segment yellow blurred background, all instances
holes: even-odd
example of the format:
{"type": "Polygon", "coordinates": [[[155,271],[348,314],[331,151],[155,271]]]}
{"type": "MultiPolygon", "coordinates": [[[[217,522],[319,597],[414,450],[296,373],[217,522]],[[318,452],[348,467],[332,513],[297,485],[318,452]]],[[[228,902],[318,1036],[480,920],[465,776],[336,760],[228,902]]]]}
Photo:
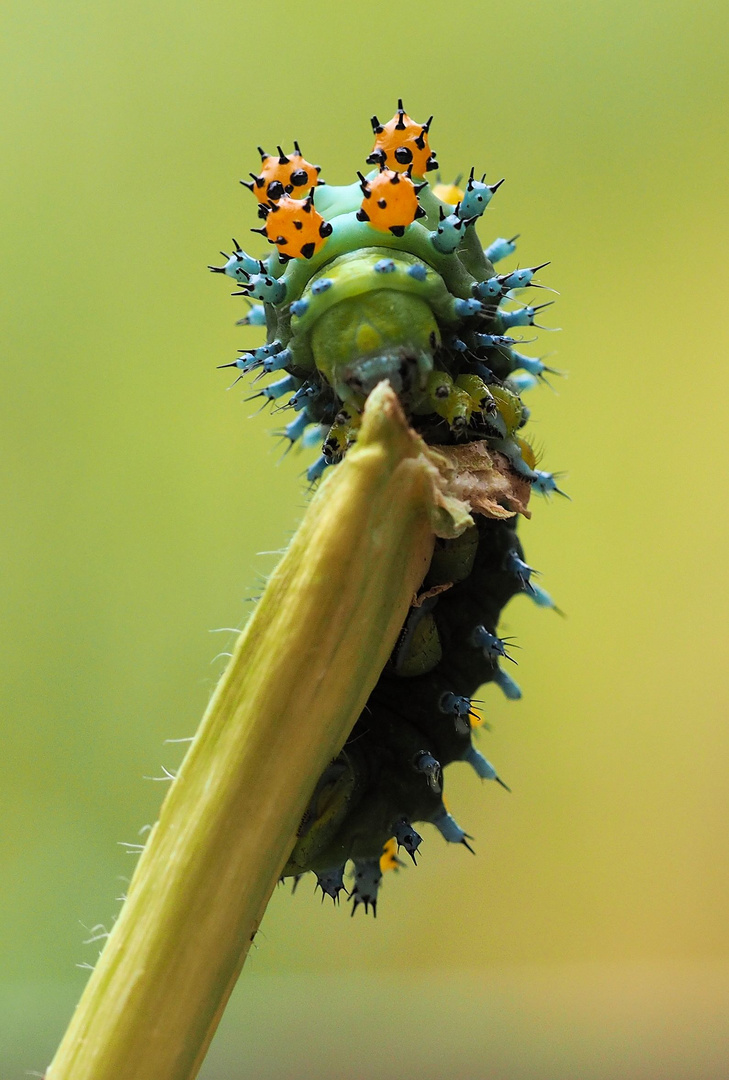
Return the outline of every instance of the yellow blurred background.
{"type": "Polygon", "coordinates": [[[145,780],[178,763],[181,748],[164,741],[193,734],[231,639],[213,629],[240,626],[265,573],[302,514],[304,456],[279,461],[271,417],[259,414],[217,369],[259,333],[233,326],[245,309],[205,267],[234,235],[253,251],[254,200],[237,184],[257,163],[256,145],[290,147],[295,137],[330,182],[350,182],[371,147],[369,115],[390,116],[399,95],[417,120],[435,114],[431,135],[445,179],[474,166],[505,183],[479,227],[483,242],[520,232],[520,265],[553,260],[541,279],[562,293],[547,322],[566,328],[539,341],[571,378],[529,397],[546,468],[565,469],[572,502],[539,500],[522,533],[528,555],[568,618],[515,600],[502,625],[518,637],[523,702],[511,703],[489,688],[483,748],[514,792],[480,784],[464,765],[448,769],[449,805],[476,840],[478,857],[448,846],[428,827],[421,863],[385,880],[377,922],[319,905],[306,878],[295,895],[279,888],[202,1075],[208,1080],[266,1077],[424,1078],[717,1080],[729,1074],[727,511],[727,141],[728,5],[690,0],[508,3],[280,3],[5,0],[0,72],[3,97],[2,206],[2,748],[0,768],[0,1080],[15,1080],[48,1062],[99,948],[94,927],[111,925],[131,862],[123,849],[155,815],[165,785],[145,780]]]}

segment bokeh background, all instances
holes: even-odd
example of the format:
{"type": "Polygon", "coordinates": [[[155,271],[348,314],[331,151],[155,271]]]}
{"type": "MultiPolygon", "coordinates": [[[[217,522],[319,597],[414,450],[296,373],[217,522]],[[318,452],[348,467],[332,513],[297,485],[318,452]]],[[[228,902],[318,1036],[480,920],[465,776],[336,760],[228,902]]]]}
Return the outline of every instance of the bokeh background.
{"type": "Polygon", "coordinates": [[[302,513],[304,457],[279,459],[270,416],[257,416],[218,365],[258,338],[233,324],[245,309],[204,266],[256,223],[252,198],[236,182],[257,164],[256,146],[299,141],[329,181],[350,182],[370,148],[369,115],[390,116],[399,94],[416,119],[435,114],[431,137],[446,179],[474,164],[506,182],[479,228],[484,242],[520,231],[520,264],[553,260],[542,279],[562,293],[542,344],[571,378],[529,400],[547,468],[567,469],[571,501],[540,502],[522,531],[529,557],[568,618],[514,601],[503,624],[518,637],[523,702],[513,704],[489,689],[483,749],[515,791],[511,796],[454,765],[447,776],[451,808],[477,842],[477,858],[448,847],[428,828],[421,864],[385,881],[377,922],[319,905],[309,884],[278,891],[202,1074],[207,1080],[265,1077],[428,1078],[717,1080],[729,1071],[727,511],[727,117],[729,8],[723,3],[680,0],[496,3],[281,3],[4,0],[0,74],[3,97],[2,204],[2,751],[0,758],[0,1079],[15,1080],[48,1062],[97,953],[99,926],[110,926],[131,861],[123,849],[155,815],[165,786],[147,779],[178,763],[181,748],[164,741],[192,734],[222,665],[234,628],[302,513]]]}

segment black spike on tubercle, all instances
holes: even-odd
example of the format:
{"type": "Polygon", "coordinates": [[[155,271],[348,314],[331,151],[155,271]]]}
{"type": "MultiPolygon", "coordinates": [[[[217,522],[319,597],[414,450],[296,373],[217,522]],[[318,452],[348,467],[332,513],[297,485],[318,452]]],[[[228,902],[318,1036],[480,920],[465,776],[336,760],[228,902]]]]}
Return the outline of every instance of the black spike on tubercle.
{"type": "Polygon", "coordinates": [[[405,110],[404,110],[402,98],[398,99],[398,109],[397,107],[398,121],[395,126],[397,130],[404,130],[406,125],[405,126],[404,120],[405,110]]]}
{"type": "Polygon", "coordinates": [[[258,146],[257,149],[261,158],[262,162],[266,160],[270,155],[269,155],[265,152],[261,146],[258,146]]]}
{"type": "Polygon", "coordinates": [[[373,115],[371,118],[371,124],[374,134],[377,135],[381,133],[384,130],[382,125],[380,123],[377,116],[373,115]]]}

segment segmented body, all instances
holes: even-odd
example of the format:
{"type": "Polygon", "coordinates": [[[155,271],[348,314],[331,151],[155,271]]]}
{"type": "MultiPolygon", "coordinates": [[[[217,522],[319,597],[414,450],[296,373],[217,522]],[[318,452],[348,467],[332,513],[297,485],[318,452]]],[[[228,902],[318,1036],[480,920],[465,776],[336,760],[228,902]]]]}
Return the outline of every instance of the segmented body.
{"type": "Polygon", "coordinates": [[[246,352],[229,367],[275,375],[259,394],[280,404],[287,398],[292,417],[282,433],[292,443],[321,444],[321,454],[307,471],[311,482],[342,459],[356,438],[362,409],[370,391],[384,378],[396,389],[414,428],[431,444],[482,450],[507,479],[504,498],[474,515],[475,524],[456,540],[439,541],[420,596],[411,609],[393,654],[346,746],[322,777],[304,819],[284,877],[314,871],[324,893],[338,899],[348,861],[354,861],[353,912],[360,903],[375,912],[381,872],[398,864],[395,852],[402,845],[414,860],[421,841],[413,823],[433,822],[447,840],[468,845],[468,837],[447,811],[442,799],[443,767],[458,759],[468,761],[481,778],[500,781],[495,769],[473,745],[473,732],[482,722],[472,699],[480,686],[493,682],[512,700],[521,694],[506,668],[514,660],[497,630],[502,608],[516,593],[525,592],[543,607],[554,606],[548,594],[534,583],[516,534],[516,514],[525,510],[530,488],[545,494],[559,490],[553,474],[536,469],[536,456],[522,433],[530,415],[519,394],[550,371],[541,360],[516,352],[512,328],[535,325],[536,306],[513,307],[514,291],[534,287],[538,266],[497,274],[493,263],[514,253],[516,238],[495,240],[484,252],[474,226],[500,185],[469,178],[466,187],[431,187],[421,178],[436,162],[428,144],[429,126],[412,122],[400,104],[394,119],[384,126],[374,117],[375,148],[368,159],[381,168],[345,188],[323,184],[298,149],[275,160],[262,152],[263,172],[250,183],[267,225],[259,231],[278,249],[264,263],[237,248],[216,271],[238,280],[246,297],[261,302],[241,322],[267,326],[267,345],[246,352]],[[291,198],[294,186],[317,181],[306,198],[291,198]]]}

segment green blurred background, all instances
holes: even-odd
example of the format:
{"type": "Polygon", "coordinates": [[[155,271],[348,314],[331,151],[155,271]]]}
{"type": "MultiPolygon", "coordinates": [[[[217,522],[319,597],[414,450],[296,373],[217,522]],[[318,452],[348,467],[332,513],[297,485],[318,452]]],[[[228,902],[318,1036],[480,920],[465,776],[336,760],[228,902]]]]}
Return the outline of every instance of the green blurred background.
{"type": "Polygon", "coordinates": [[[290,4],[6,0],[3,13],[2,290],[2,753],[0,757],[0,1079],[14,1080],[48,1062],[96,954],[93,927],[111,924],[131,861],[120,846],[154,818],[164,785],[143,779],[179,762],[180,749],[163,741],[193,733],[231,639],[213,628],[241,626],[256,588],[301,515],[303,457],[279,459],[268,415],[257,416],[216,367],[259,338],[233,324],[244,308],[204,266],[256,223],[252,198],[236,182],[257,164],[256,145],[299,142],[332,182],[350,182],[370,148],[369,115],[391,116],[398,94],[418,120],[435,113],[431,136],[446,179],[474,165],[507,180],[479,228],[484,242],[521,231],[520,264],[553,260],[542,279],[562,292],[550,323],[566,329],[540,343],[572,377],[529,398],[547,468],[567,469],[572,503],[538,501],[522,532],[529,557],[568,619],[515,600],[503,625],[519,637],[523,701],[513,705],[489,689],[483,749],[515,791],[511,797],[456,765],[447,774],[451,809],[477,841],[477,858],[447,846],[428,828],[421,864],[385,881],[378,922],[321,907],[309,884],[278,890],[203,1073],[206,1080],[278,1077],[654,1078],[715,1080],[729,1071],[727,530],[725,436],[727,389],[727,4],[692,0],[508,3],[290,4]]]}

